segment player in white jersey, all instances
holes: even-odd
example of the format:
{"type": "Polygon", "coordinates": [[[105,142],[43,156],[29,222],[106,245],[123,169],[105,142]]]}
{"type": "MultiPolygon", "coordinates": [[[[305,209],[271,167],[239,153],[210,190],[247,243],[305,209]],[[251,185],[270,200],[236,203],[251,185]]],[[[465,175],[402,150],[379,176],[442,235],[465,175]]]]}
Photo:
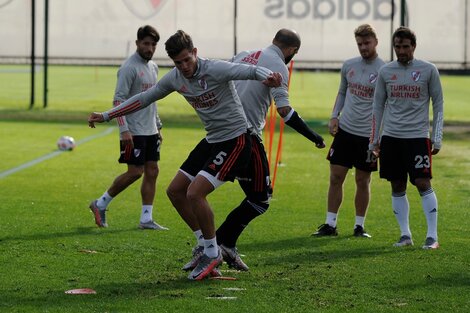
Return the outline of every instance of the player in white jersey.
{"type": "Polygon", "coordinates": [[[217,238],[224,260],[232,268],[245,271],[249,269],[240,257],[236,244],[239,237],[245,228],[252,220],[266,212],[272,192],[269,170],[269,166],[262,140],[262,132],[265,125],[266,113],[274,98],[278,114],[284,119],[285,123],[310,140],[319,148],[324,148],[325,144],[322,137],[311,130],[290,105],[288,90],[288,70],[286,66],[298,51],[301,45],[301,40],[297,32],[287,29],[281,29],[276,34],[270,46],[260,50],[244,51],[233,57],[232,62],[266,67],[274,72],[280,72],[284,83],[278,88],[269,88],[256,81],[235,81],[236,88],[249,122],[253,126],[251,130],[252,148],[250,163],[245,172],[237,179],[246,196],[239,206],[235,208],[217,230],[217,238]]]}
{"type": "Polygon", "coordinates": [[[389,63],[382,67],[378,76],[374,98],[373,115],[373,122],[370,147],[376,155],[380,155],[380,177],[390,181],[392,192],[392,207],[400,227],[401,237],[395,245],[399,247],[413,244],[409,223],[409,203],[406,195],[407,181],[408,176],[411,183],[416,186],[421,196],[422,207],[427,220],[427,233],[423,249],[434,249],[439,248],[437,230],[437,218],[438,204],[436,196],[431,186],[432,170],[432,156],[438,153],[441,148],[443,125],[443,94],[438,70],[433,64],[413,58],[416,45],[416,37],[413,31],[406,27],[399,27],[392,36],[393,45],[397,60],[389,63]],[[433,123],[431,136],[429,121],[429,106],[432,98],[433,123]]]}
{"type": "Polygon", "coordinates": [[[334,138],[327,157],[330,162],[330,173],[326,220],[313,235],[318,236],[337,236],[337,217],[343,198],[343,186],[348,170],[355,166],[355,177],[356,189],[354,205],[356,214],[353,234],[357,237],[372,237],[364,230],[364,224],[370,197],[370,190],[371,172],[378,170],[376,159],[368,147],[372,121],[372,103],[374,91],[379,69],[384,63],[378,56],[376,49],[378,42],[375,30],[368,24],[363,24],[355,29],[354,34],[360,56],[345,61],[341,70],[341,81],[329,124],[329,132],[334,138]]]}
{"type": "Polygon", "coordinates": [[[206,198],[209,194],[226,181],[233,181],[249,162],[251,147],[251,139],[247,132],[248,125],[242,105],[233,84],[233,80],[258,80],[271,87],[279,87],[282,79],[281,75],[262,67],[199,58],[190,36],[180,30],[166,41],[165,47],[168,54],[175,64],[175,68],[161,78],[157,84],[147,91],[133,97],[114,109],[101,113],[92,113],[89,118],[89,126],[94,128],[94,123],[106,121],[138,110],[146,106],[151,102],[162,98],[175,91],[181,94],[196,111],[204,125],[207,134],[193,150],[181,167],[167,189],[167,194],[180,215],[195,233],[201,232],[204,247],[203,254],[197,265],[187,277],[192,280],[200,280],[211,274],[223,260],[217,244],[213,212],[206,198]]]}
{"type": "MultiPolygon", "coordinates": [[[[127,171],[115,178],[108,190],[99,198],[91,202],[90,208],[94,215],[96,224],[100,227],[107,227],[106,212],[108,206],[112,199],[141,177],[143,176],[141,187],[142,211],[140,219],[139,228],[144,229],[165,230],[168,229],[156,223],[153,219],[153,205],[156,189],[156,182],[159,171],[158,162],[160,155],[161,136],[160,134],[161,124],[155,103],[151,103],[148,107],[141,111],[117,119],[120,135],[120,155],[119,162],[127,164],[127,171]]],[[[136,44],[137,48],[136,52],[125,61],[120,67],[113,102],[115,106],[135,95],[152,87],[157,82],[158,66],[151,60],[155,51],[160,36],[156,29],[148,25],[138,28],[136,44]]]]}

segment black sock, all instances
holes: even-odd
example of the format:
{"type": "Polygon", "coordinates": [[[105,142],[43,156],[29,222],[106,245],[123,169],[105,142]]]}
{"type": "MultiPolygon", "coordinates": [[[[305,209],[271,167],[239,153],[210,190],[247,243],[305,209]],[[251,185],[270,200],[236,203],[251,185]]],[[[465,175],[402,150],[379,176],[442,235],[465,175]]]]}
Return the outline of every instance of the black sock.
{"type": "Polygon", "coordinates": [[[254,219],[258,216],[264,213],[268,209],[268,204],[255,204],[250,202],[245,198],[244,201],[228,215],[226,219],[223,223],[217,230],[216,234],[217,240],[219,245],[223,244],[228,247],[232,248],[236,246],[236,242],[246,226],[254,219]]]}

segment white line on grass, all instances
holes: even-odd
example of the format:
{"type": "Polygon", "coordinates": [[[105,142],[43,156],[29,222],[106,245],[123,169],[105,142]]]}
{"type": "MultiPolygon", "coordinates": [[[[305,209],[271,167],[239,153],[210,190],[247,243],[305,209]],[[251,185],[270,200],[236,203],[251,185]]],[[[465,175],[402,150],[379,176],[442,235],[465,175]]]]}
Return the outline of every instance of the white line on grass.
{"type": "MultiPolygon", "coordinates": [[[[21,165],[5,171],[0,172],[0,179],[4,178],[10,175],[20,171],[27,168],[31,167],[41,162],[52,158],[62,153],[68,151],[63,151],[57,150],[28,162],[21,165]]],[[[102,132],[85,138],[76,142],[77,146],[97,138],[105,136],[111,133],[116,127],[110,127],[102,132]]]]}

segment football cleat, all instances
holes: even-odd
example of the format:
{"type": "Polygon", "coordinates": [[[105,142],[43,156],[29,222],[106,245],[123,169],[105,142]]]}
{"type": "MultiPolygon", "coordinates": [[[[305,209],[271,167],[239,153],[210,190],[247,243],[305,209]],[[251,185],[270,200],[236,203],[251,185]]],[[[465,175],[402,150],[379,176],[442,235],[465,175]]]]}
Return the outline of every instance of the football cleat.
{"type": "Polygon", "coordinates": [[[422,247],[422,248],[427,250],[430,249],[438,249],[439,247],[439,243],[435,239],[431,237],[427,237],[423,246],[422,247]]]}
{"type": "Polygon", "coordinates": [[[154,221],[152,220],[149,221],[144,223],[142,222],[141,221],[138,227],[141,229],[161,230],[169,230],[168,228],[160,225],[154,221]]]}
{"type": "Polygon", "coordinates": [[[205,253],[201,256],[197,265],[188,276],[188,279],[193,280],[202,280],[207,277],[210,276],[214,269],[216,269],[222,262],[222,256],[220,251],[218,251],[218,255],[216,257],[212,258],[208,257],[205,253]]]}
{"type": "Polygon", "coordinates": [[[395,247],[412,246],[414,244],[410,236],[406,235],[404,235],[400,237],[399,241],[394,244],[395,247]]]}
{"type": "Polygon", "coordinates": [[[362,226],[358,225],[355,226],[353,234],[356,238],[357,237],[371,238],[372,236],[368,234],[362,226]]]}
{"type": "Polygon", "coordinates": [[[312,234],[312,236],[318,236],[316,237],[325,236],[337,236],[338,234],[336,227],[333,227],[326,223],[319,226],[317,231],[312,234]]]}
{"type": "Polygon", "coordinates": [[[226,262],[229,267],[240,271],[248,271],[249,267],[243,262],[240,256],[236,247],[232,248],[227,247],[222,244],[218,247],[220,247],[223,260],[226,262]]]}
{"type": "Polygon", "coordinates": [[[93,200],[90,204],[89,207],[92,212],[94,216],[96,225],[99,227],[108,227],[108,225],[106,222],[106,210],[101,210],[97,205],[97,200],[93,200]]]}
{"type": "Polygon", "coordinates": [[[192,253],[192,259],[182,267],[182,270],[186,271],[193,270],[197,265],[199,261],[199,260],[202,256],[204,251],[204,247],[202,246],[197,245],[197,246],[193,248],[192,253]]]}

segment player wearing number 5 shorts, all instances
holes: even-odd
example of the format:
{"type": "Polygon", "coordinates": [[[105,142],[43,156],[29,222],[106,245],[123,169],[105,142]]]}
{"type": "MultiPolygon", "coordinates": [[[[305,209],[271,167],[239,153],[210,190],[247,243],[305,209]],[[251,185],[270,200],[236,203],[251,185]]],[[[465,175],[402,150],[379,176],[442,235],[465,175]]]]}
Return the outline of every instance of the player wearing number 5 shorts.
{"type": "Polygon", "coordinates": [[[370,148],[380,157],[380,177],[390,181],[392,192],[392,208],[400,227],[401,236],[395,246],[399,247],[413,245],[412,237],[409,225],[409,204],[406,193],[408,176],[411,183],[416,186],[421,196],[422,207],[427,220],[427,233],[423,249],[438,249],[437,220],[438,204],[436,196],[431,186],[432,170],[432,156],[438,153],[441,148],[443,121],[443,97],[440,79],[438,71],[434,65],[428,62],[418,60],[413,57],[416,46],[416,35],[409,28],[399,27],[392,36],[392,42],[397,59],[383,66],[379,73],[374,97],[373,114],[373,123],[370,148]],[[433,115],[432,132],[430,135],[429,108],[431,98],[433,115]]]}

